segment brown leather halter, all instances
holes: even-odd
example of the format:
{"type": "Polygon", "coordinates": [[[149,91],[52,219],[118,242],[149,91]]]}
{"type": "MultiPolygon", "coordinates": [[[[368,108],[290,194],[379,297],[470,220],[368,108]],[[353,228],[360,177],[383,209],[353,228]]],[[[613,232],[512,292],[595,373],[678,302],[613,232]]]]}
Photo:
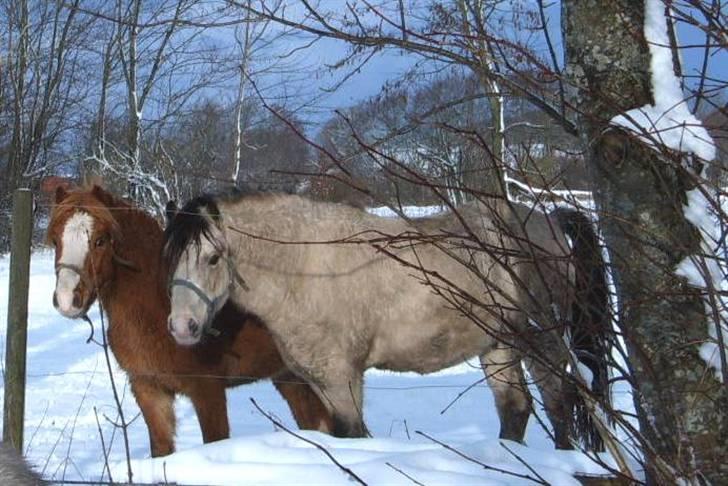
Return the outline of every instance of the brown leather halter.
{"type": "MultiPolygon", "coordinates": [[[[55,273],[57,277],[61,269],[65,269],[69,270],[77,274],[86,287],[90,288],[94,288],[95,286],[84,270],[78,265],[59,262],[55,266],[55,273]]],[[[114,252],[112,256],[112,260],[119,265],[134,271],[138,272],[141,270],[134,263],[119,256],[114,252]]]]}

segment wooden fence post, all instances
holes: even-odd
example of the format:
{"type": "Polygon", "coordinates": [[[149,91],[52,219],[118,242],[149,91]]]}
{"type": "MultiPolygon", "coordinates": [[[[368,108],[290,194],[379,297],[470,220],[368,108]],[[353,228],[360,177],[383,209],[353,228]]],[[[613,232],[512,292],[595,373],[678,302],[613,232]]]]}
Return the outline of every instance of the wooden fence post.
{"type": "Polygon", "coordinates": [[[31,239],[33,222],[32,211],[32,194],[29,189],[17,189],[13,200],[12,233],[10,263],[8,309],[5,360],[3,429],[3,441],[22,453],[23,444],[24,409],[25,395],[27,324],[31,239]]]}

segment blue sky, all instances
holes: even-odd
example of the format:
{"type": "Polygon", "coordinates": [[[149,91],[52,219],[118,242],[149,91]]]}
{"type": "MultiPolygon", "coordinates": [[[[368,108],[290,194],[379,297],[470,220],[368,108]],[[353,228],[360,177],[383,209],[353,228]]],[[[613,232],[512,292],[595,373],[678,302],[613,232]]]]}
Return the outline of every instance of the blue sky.
{"type": "MultiPolygon", "coordinates": [[[[348,51],[348,45],[344,42],[332,39],[321,39],[304,49],[313,38],[306,34],[298,33],[277,40],[262,57],[259,67],[268,65],[276,58],[275,54],[287,53],[294,49],[301,48],[292,56],[287,57],[275,74],[255,77],[259,87],[264,88],[265,96],[274,104],[282,98],[287,98],[286,106],[292,109],[301,108],[299,115],[313,124],[312,131],[316,131],[315,126],[331,118],[335,109],[348,107],[380,93],[385,83],[398,80],[417,62],[423,60],[420,56],[395,49],[385,50],[372,58],[352,75],[354,65],[350,64],[336,70],[329,67],[345,58],[348,51]],[[340,82],[338,89],[329,91],[340,82]]],[[[703,48],[698,47],[705,42],[704,35],[701,31],[684,23],[678,23],[678,36],[682,45],[696,47],[681,49],[684,72],[689,75],[698,75],[703,59],[703,48]]],[[[547,10],[547,21],[550,34],[555,44],[560,63],[563,64],[560,25],[560,0],[553,0],[547,10]]],[[[728,80],[728,50],[714,50],[708,66],[708,76],[717,79],[728,80]]],[[[226,45],[233,45],[232,29],[221,28],[211,33],[216,41],[226,45]]],[[[340,13],[345,0],[319,0],[323,9],[340,13]]],[[[230,85],[216,94],[232,101],[237,93],[237,80],[233,79],[230,85]]],[[[294,18],[302,12],[299,0],[286,0],[290,6],[286,11],[286,18],[294,18]]],[[[422,11],[422,6],[427,4],[428,0],[406,0],[405,4],[414,11],[422,11]]],[[[547,57],[545,42],[540,38],[532,39],[529,44],[542,51],[543,57],[547,57]]],[[[525,38],[529,33],[511,31],[504,34],[510,39],[525,38]]],[[[396,4],[395,0],[378,0],[379,4],[396,4]]],[[[269,27],[271,32],[280,32],[280,26],[269,27]]],[[[688,84],[697,84],[695,79],[687,79],[688,84]]],[[[535,0],[519,0],[526,4],[535,0]]],[[[408,26],[416,22],[408,18],[408,26]]],[[[511,15],[505,11],[504,17],[511,15]]]]}
{"type": "MultiPolygon", "coordinates": [[[[333,109],[349,106],[377,94],[386,82],[396,80],[419,60],[418,56],[393,49],[384,51],[373,58],[345,82],[333,93],[323,92],[337,83],[349,70],[341,69],[331,74],[323,66],[332,64],[344,57],[347,51],[346,44],[338,40],[324,39],[305,51],[304,58],[310,72],[302,74],[301,78],[303,83],[302,90],[310,96],[318,96],[316,103],[320,110],[315,118],[323,117],[333,109]]],[[[703,47],[691,47],[681,49],[684,74],[695,75],[699,73],[703,59],[703,47]]],[[[708,67],[708,77],[728,80],[728,50],[723,49],[713,52],[708,67]]],[[[550,31],[560,57],[562,53],[560,26],[560,11],[558,2],[553,2],[547,12],[550,31]]],[[[681,22],[678,26],[678,34],[681,45],[688,46],[698,46],[705,42],[704,35],[698,29],[681,22]]],[[[336,0],[326,0],[325,5],[336,5],[336,0]]],[[[688,84],[697,82],[687,79],[688,84]]]]}

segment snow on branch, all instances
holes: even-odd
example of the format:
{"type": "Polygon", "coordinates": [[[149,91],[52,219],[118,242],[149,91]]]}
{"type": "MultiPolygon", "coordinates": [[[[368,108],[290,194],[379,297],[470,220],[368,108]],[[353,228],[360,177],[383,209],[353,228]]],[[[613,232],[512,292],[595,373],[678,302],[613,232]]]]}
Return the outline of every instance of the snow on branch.
{"type": "Polygon", "coordinates": [[[681,82],[675,74],[663,0],[645,0],[645,14],[644,33],[651,56],[650,67],[652,92],[655,105],[646,105],[629,111],[612,119],[611,123],[635,133],[650,146],[665,146],[676,151],[694,154],[704,160],[711,160],[715,158],[716,149],[711,137],[700,121],[690,112],[681,88],[681,82]]]}
{"type": "Polygon", "coordinates": [[[702,168],[700,173],[696,173],[689,154],[703,161],[711,161],[717,156],[714,142],[699,119],[690,112],[674,69],[670,38],[668,34],[666,8],[663,0],[645,0],[644,35],[649,47],[650,55],[651,85],[654,104],[636,108],[614,118],[611,123],[632,132],[648,145],[656,149],[665,148],[684,154],[683,164],[688,173],[694,176],[697,186],[687,193],[687,203],[683,208],[685,218],[699,230],[701,235],[701,248],[697,254],[689,255],[678,264],[675,273],[685,278],[690,285],[704,290],[706,313],[708,317],[708,340],[700,344],[699,354],[708,366],[714,369],[718,379],[725,382],[728,369],[725,358],[728,347],[728,311],[721,290],[726,280],[725,250],[721,233],[720,217],[722,213],[717,192],[701,183],[705,180],[705,164],[697,164],[702,168]]]}

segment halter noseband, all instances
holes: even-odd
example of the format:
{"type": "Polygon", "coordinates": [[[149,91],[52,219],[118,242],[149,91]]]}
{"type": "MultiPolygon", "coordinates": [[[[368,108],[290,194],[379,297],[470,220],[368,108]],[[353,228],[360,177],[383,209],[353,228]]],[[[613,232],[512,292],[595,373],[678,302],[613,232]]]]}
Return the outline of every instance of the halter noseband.
{"type": "Polygon", "coordinates": [[[88,287],[90,287],[88,284],[88,279],[83,270],[80,266],[76,265],[59,262],[55,266],[55,273],[57,278],[59,273],[63,269],[69,270],[74,273],[78,275],[80,280],[88,287]]]}
{"type": "MultiPolygon", "coordinates": [[[[176,286],[182,286],[194,292],[203,302],[206,306],[206,319],[203,325],[203,329],[209,334],[215,337],[220,336],[220,331],[214,328],[210,325],[218,308],[229,296],[223,298],[223,294],[212,299],[197,285],[192,281],[185,279],[171,279],[169,286],[169,293],[176,286]]],[[[236,283],[245,291],[249,291],[249,287],[238,271],[234,267],[232,261],[227,257],[223,257],[226,262],[230,278],[229,291],[232,291],[236,283]]]]}

